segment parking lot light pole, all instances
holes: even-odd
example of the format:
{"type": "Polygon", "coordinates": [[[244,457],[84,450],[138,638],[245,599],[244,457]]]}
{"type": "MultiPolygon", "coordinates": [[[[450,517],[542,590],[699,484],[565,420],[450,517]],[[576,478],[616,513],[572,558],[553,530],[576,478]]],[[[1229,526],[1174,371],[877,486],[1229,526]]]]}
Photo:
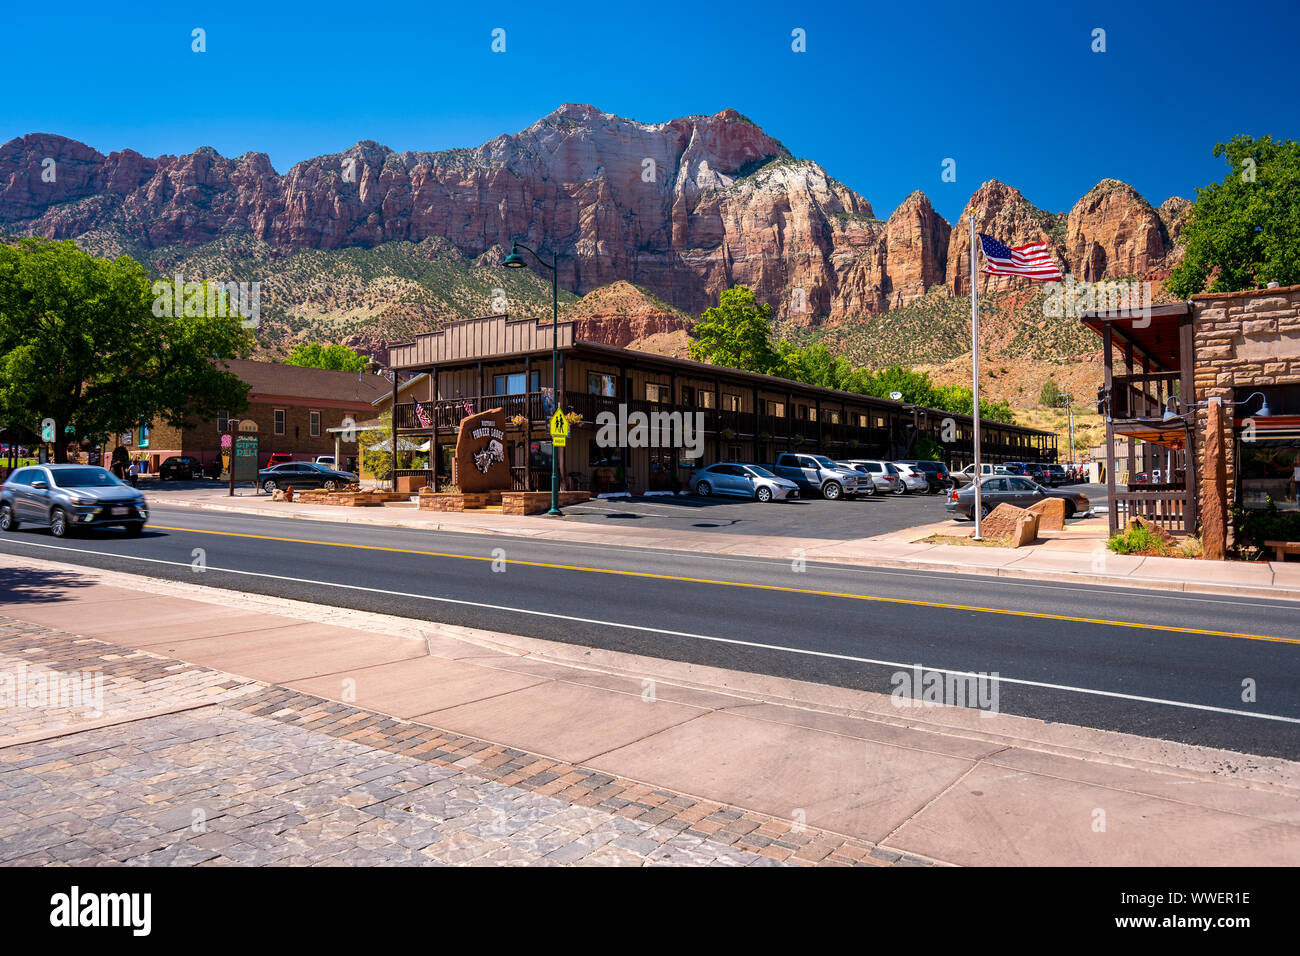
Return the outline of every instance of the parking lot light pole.
{"type": "MultiPolygon", "coordinates": [[[[550,269],[552,274],[553,334],[552,370],[552,392],[557,413],[559,412],[558,369],[559,354],[558,345],[558,253],[553,253],[552,263],[547,264],[537,251],[518,242],[513,242],[511,253],[502,261],[505,268],[524,268],[526,264],[518,252],[521,248],[527,251],[544,267],[550,269]]],[[[555,445],[553,436],[551,446],[551,504],[547,517],[564,517],[559,507],[559,493],[558,450],[555,445]]]]}

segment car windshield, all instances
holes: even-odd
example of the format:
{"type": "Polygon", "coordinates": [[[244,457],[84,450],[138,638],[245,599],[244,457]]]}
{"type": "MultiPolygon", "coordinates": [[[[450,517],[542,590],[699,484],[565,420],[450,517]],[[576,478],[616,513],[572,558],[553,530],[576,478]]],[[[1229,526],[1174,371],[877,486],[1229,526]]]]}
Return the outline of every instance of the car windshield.
{"type": "Polygon", "coordinates": [[[63,488],[86,487],[120,487],[124,484],[105,469],[94,467],[59,469],[52,472],[55,485],[63,488]]]}
{"type": "Polygon", "coordinates": [[[776,477],[773,473],[767,469],[761,466],[746,466],[748,471],[757,476],[767,478],[776,477]]]}
{"type": "Polygon", "coordinates": [[[821,466],[829,468],[834,468],[834,462],[826,456],[812,456],[821,466]]]}

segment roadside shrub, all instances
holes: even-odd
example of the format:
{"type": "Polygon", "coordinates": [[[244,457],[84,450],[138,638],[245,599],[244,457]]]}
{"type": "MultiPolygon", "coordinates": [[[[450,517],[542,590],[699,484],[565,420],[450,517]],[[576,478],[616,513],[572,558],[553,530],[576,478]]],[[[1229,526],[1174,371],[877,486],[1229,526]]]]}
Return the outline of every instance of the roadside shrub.
{"type": "Polygon", "coordinates": [[[1264,509],[1244,509],[1238,506],[1233,507],[1232,512],[1237,544],[1245,544],[1263,550],[1265,540],[1300,541],[1300,512],[1281,512],[1270,496],[1264,509]]]}
{"type": "Polygon", "coordinates": [[[1146,527],[1138,525],[1110,537],[1107,542],[1107,548],[1119,554],[1146,554],[1153,553],[1163,555],[1167,553],[1167,547],[1161,539],[1146,527]]]}

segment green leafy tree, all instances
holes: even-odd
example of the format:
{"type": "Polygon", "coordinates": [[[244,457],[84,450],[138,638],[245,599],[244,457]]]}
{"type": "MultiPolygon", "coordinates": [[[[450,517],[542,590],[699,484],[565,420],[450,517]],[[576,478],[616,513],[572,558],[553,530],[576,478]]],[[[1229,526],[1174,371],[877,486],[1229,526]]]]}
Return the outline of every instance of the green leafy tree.
{"type": "Polygon", "coordinates": [[[354,372],[364,371],[368,359],[342,344],[323,345],[319,343],[301,343],[295,347],[289,356],[284,360],[284,364],[321,369],[354,372]]]}
{"type": "Polygon", "coordinates": [[[1197,198],[1180,235],[1186,251],[1182,262],[1174,268],[1165,288],[1181,298],[1205,291],[1226,292],[1261,287],[1274,280],[1284,285],[1300,284],[1300,142],[1238,136],[1214,147],[1214,156],[1227,158],[1229,173],[1222,181],[1197,190],[1197,198]]]}
{"type": "Polygon", "coordinates": [[[247,387],[234,374],[218,368],[212,359],[234,358],[250,349],[253,341],[237,316],[159,316],[151,281],[141,265],[127,256],[111,261],[90,256],[70,241],[23,239],[12,245],[0,244],[0,412],[9,420],[32,428],[48,417],[55,423],[55,461],[66,461],[66,437],[97,438],[130,429],[143,420],[182,426],[195,419],[214,418],[219,410],[241,411],[247,406],[247,387]]]}
{"type": "Polygon", "coordinates": [[[784,370],[784,363],[777,347],[773,344],[771,326],[772,310],[769,305],[758,303],[752,290],[742,285],[723,291],[718,305],[706,310],[694,328],[694,338],[690,345],[690,356],[694,360],[747,371],[780,375],[784,370]]]}
{"type": "Polygon", "coordinates": [[[1040,406],[1052,408],[1059,407],[1061,403],[1061,393],[1058,385],[1053,378],[1049,378],[1043,385],[1040,390],[1039,401],[1040,406]]]}

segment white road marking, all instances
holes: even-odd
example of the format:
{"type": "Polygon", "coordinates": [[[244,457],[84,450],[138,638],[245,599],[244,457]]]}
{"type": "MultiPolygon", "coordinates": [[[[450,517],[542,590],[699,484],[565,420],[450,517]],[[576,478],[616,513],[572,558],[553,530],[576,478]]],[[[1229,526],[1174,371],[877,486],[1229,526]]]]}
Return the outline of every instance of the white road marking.
{"type": "MultiPolygon", "coordinates": [[[[289,582],[500,611],[629,630],[785,653],[910,670],[916,667],[955,676],[991,679],[989,675],[930,666],[915,662],[895,662],[843,654],[644,626],[451,598],[292,577],[208,565],[207,570],[289,582]]],[[[1000,676],[996,680],[1004,683],[1238,716],[1300,724],[1300,718],[1252,712],[1222,707],[1000,676]]],[[[30,546],[179,567],[191,567],[191,563],[131,555],[104,554],[105,552],[28,542],[20,542],[30,546]]]]}

